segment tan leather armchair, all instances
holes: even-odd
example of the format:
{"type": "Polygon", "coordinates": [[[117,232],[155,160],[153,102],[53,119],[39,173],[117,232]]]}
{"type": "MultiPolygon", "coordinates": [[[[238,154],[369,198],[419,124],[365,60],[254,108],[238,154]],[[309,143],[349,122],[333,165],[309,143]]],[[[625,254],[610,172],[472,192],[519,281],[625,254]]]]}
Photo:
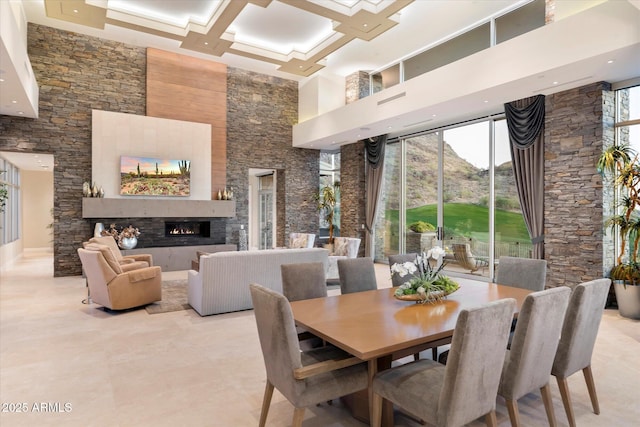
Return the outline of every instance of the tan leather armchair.
{"type": "Polygon", "coordinates": [[[78,252],[86,276],[90,294],[93,301],[112,310],[121,310],[148,304],[162,299],[161,293],[161,270],[160,266],[139,268],[128,271],[124,271],[113,255],[110,248],[105,245],[101,245],[94,243],[88,243],[84,249],[79,248],[78,252]]]}
{"type": "Polygon", "coordinates": [[[101,237],[94,237],[90,239],[88,243],[95,243],[107,246],[111,251],[119,264],[122,266],[124,271],[129,271],[134,269],[153,266],[152,254],[145,254],[127,255],[123,256],[115,240],[112,236],[103,236],[101,237]]]}

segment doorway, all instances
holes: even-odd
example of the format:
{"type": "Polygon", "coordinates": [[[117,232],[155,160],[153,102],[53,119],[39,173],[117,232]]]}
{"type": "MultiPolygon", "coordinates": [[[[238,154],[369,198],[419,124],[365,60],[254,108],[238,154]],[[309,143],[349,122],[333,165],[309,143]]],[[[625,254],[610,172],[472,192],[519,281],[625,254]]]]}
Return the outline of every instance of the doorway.
{"type": "Polygon", "coordinates": [[[249,169],[249,218],[248,245],[250,249],[270,249],[276,246],[277,217],[276,214],[276,188],[277,184],[276,171],[273,169],[249,169]]]}

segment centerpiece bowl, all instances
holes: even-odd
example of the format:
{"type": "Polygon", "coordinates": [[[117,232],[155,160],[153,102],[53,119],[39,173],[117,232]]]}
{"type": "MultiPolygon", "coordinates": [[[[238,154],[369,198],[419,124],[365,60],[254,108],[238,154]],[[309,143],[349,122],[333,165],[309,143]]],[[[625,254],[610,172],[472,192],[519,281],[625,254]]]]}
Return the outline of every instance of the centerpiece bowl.
{"type": "Polygon", "coordinates": [[[402,277],[409,276],[405,283],[397,287],[393,294],[396,299],[404,301],[413,301],[417,303],[437,302],[445,298],[450,294],[459,289],[459,284],[441,273],[445,264],[443,261],[444,250],[437,245],[427,252],[417,256],[415,261],[409,262],[392,264],[391,268],[392,274],[396,274],[402,277]]]}

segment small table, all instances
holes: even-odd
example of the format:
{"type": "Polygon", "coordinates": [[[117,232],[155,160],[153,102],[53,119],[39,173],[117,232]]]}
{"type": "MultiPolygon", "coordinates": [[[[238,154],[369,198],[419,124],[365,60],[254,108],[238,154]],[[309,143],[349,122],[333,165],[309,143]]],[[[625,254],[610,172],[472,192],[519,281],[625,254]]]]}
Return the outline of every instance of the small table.
{"type": "MultiPolygon", "coordinates": [[[[368,362],[369,386],[367,398],[362,402],[354,402],[358,407],[351,409],[361,415],[356,418],[363,418],[369,414],[369,410],[361,407],[371,401],[372,395],[371,385],[374,375],[380,370],[388,369],[391,365],[392,355],[399,353],[411,354],[415,350],[422,350],[428,344],[436,344],[451,339],[460,310],[504,298],[515,298],[517,302],[517,314],[526,296],[532,291],[489,283],[478,282],[461,286],[458,291],[448,296],[446,300],[432,304],[418,304],[397,300],[393,296],[394,289],[382,289],[336,296],[291,302],[291,306],[296,323],[319,337],[359,358],[368,362]]],[[[383,426],[393,426],[393,416],[392,407],[388,401],[383,409],[383,426]]]]}

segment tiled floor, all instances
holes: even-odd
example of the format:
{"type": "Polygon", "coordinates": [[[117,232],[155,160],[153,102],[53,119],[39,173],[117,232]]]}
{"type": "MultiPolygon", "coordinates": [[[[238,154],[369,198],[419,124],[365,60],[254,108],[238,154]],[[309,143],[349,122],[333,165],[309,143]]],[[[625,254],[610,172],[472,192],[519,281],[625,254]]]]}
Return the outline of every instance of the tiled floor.
{"type": "MultiPolygon", "coordinates": [[[[264,368],[252,310],[202,318],[192,310],[150,315],[143,309],[118,314],[108,313],[96,305],[87,306],[80,302],[87,295],[82,277],[52,278],[52,256],[44,253],[29,253],[0,275],[0,426],[257,426],[265,380],[264,368]],[[15,413],[16,405],[26,404],[27,413],[15,413]]],[[[606,310],[593,357],[593,368],[601,409],[599,416],[592,413],[584,382],[580,374],[569,379],[578,426],[637,426],[640,419],[639,389],[640,385],[640,322],[621,318],[614,310],[606,310]]],[[[306,410],[304,427],[365,425],[350,417],[338,400],[331,406],[324,404],[306,410]]],[[[539,394],[525,396],[519,403],[523,426],[545,426],[546,418],[539,394]]],[[[276,391],[267,422],[268,427],[291,425],[293,407],[276,391]]],[[[554,380],[551,385],[556,415],[561,426],[567,425],[557,386],[554,380]]],[[[497,408],[499,425],[510,426],[505,405],[499,398],[497,408]]],[[[380,286],[389,286],[388,266],[379,265],[378,275],[380,286]]],[[[397,426],[418,426],[400,414],[396,419],[397,426]]],[[[166,279],[185,278],[186,272],[165,273],[166,279]]],[[[471,425],[485,425],[477,421],[471,425]]]]}

